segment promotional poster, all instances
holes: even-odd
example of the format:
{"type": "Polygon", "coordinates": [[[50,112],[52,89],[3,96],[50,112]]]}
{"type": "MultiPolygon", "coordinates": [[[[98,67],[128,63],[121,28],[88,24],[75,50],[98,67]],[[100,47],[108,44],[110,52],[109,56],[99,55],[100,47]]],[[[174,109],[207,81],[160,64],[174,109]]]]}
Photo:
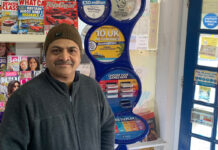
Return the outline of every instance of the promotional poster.
{"type": "Polygon", "coordinates": [[[114,26],[106,25],[98,28],[92,33],[89,39],[89,50],[92,56],[96,59],[101,62],[111,62],[115,60],[121,56],[124,50],[125,46],[125,40],[124,36],[120,30],[116,27],[114,26]]]}

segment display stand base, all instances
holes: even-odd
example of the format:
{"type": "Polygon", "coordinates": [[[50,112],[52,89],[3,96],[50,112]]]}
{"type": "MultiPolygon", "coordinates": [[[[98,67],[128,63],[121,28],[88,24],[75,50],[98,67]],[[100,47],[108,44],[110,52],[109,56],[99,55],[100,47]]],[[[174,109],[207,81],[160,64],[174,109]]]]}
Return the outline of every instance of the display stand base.
{"type": "Polygon", "coordinates": [[[128,150],[126,145],[120,145],[115,149],[118,150],[128,150]]]}

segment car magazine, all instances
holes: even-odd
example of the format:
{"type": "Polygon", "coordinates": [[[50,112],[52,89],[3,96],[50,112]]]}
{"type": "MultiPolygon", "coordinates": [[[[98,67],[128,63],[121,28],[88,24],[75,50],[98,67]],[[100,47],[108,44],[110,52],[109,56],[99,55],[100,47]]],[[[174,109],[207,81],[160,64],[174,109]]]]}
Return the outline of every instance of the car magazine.
{"type": "Polygon", "coordinates": [[[64,23],[75,26],[78,30],[78,15],[77,2],[73,1],[45,1],[44,4],[44,12],[45,34],[55,25],[59,24],[64,23]]]}
{"type": "Polygon", "coordinates": [[[21,34],[44,34],[44,4],[43,0],[18,0],[18,13],[19,29],[18,33],[21,34]]]}
{"type": "Polygon", "coordinates": [[[9,1],[3,0],[2,3],[2,19],[1,17],[2,25],[2,33],[5,34],[17,34],[18,28],[17,24],[18,16],[18,2],[16,1],[9,1]]]}

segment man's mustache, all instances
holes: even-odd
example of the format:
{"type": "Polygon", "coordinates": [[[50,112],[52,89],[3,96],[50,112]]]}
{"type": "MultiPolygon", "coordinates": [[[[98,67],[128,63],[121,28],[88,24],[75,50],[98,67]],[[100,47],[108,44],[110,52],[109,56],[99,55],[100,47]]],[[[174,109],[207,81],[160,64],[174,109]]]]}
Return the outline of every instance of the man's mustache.
{"type": "Polygon", "coordinates": [[[73,65],[74,63],[73,62],[69,60],[67,61],[62,60],[58,60],[53,63],[56,65],[73,65]]]}

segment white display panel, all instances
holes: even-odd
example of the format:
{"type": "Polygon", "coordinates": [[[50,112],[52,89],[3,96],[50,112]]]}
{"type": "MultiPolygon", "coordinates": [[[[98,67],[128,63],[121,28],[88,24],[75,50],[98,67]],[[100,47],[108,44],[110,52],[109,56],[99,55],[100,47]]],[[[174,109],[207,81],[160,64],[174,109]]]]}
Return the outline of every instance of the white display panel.
{"type": "Polygon", "coordinates": [[[201,19],[201,29],[217,30],[218,28],[218,1],[216,0],[203,0],[202,10],[201,19]]]}
{"type": "Polygon", "coordinates": [[[215,99],[215,93],[216,89],[211,87],[202,86],[200,85],[196,85],[195,88],[195,94],[194,99],[196,100],[205,102],[210,103],[214,103],[215,99]]]}
{"type": "Polygon", "coordinates": [[[207,141],[192,137],[191,140],[191,146],[190,150],[210,150],[210,146],[211,146],[210,142],[207,142],[207,141]]]}
{"type": "Polygon", "coordinates": [[[194,133],[203,136],[207,137],[211,137],[212,133],[213,123],[213,119],[214,121],[213,115],[214,109],[210,107],[205,106],[196,104],[194,104],[194,108],[192,110],[191,120],[192,124],[192,133],[194,133]]]}
{"type": "Polygon", "coordinates": [[[197,64],[202,66],[213,67],[218,67],[218,35],[208,34],[201,34],[199,38],[198,55],[198,59],[197,64]]]}

